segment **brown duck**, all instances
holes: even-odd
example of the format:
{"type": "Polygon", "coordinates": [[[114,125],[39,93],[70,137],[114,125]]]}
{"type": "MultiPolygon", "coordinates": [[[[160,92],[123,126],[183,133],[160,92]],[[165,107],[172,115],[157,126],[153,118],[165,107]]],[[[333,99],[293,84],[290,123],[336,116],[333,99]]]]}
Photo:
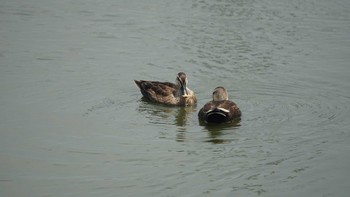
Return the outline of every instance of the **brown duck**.
{"type": "Polygon", "coordinates": [[[213,100],[205,104],[200,110],[198,114],[198,117],[200,121],[210,123],[218,123],[229,122],[241,116],[241,112],[237,105],[233,102],[229,100],[228,99],[228,95],[226,89],[223,87],[218,87],[214,89],[213,96],[213,100]]]}
{"type": "Polygon", "coordinates": [[[196,97],[193,91],[187,87],[188,81],[185,72],[179,72],[176,78],[176,83],[153,81],[138,80],[134,80],[136,84],[139,88],[141,92],[144,97],[152,102],[175,106],[180,106],[195,105],[197,101],[196,97]]]}

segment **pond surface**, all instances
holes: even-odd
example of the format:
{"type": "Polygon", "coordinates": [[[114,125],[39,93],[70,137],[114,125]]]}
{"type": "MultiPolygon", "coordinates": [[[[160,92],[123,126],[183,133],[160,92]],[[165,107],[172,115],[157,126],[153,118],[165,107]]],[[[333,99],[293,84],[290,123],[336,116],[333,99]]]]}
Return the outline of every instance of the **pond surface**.
{"type": "Polygon", "coordinates": [[[346,0],[281,0],[186,0],[116,1],[70,0],[58,1],[36,0],[12,0],[0,2],[0,196],[82,196],[337,196],[348,196],[350,191],[350,130],[350,2],[346,0]],[[145,102],[133,81],[137,79],[173,81],[180,70],[187,73],[190,88],[196,92],[199,105],[192,107],[166,107],[145,102]],[[204,126],[198,123],[197,112],[211,97],[212,90],[218,86],[225,86],[231,99],[237,103],[243,114],[242,119],[234,125],[204,126]]]}

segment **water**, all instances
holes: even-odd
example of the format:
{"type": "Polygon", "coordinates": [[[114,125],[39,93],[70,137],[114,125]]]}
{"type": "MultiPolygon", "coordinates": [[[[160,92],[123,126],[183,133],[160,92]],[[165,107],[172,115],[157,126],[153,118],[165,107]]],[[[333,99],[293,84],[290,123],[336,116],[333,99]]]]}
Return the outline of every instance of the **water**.
{"type": "Polygon", "coordinates": [[[350,4],[347,0],[265,1],[216,0],[142,1],[80,0],[76,1],[12,0],[0,2],[0,159],[0,196],[232,196],[347,196],[349,192],[350,110],[350,65],[350,4]],[[132,79],[174,81],[178,71],[185,71],[189,78],[189,87],[197,93],[198,106],[185,108],[156,105],[144,102],[132,79]],[[242,120],[234,125],[224,125],[211,127],[199,125],[197,115],[199,108],[210,100],[211,92],[217,86],[224,86],[243,113],[242,120]]]}

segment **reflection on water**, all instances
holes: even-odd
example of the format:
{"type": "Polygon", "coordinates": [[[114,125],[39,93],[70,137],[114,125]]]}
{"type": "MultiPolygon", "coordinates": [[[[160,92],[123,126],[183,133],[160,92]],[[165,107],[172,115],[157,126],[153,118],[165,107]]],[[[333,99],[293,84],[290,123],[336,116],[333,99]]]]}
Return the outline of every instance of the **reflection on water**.
{"type": "Polygon", "coordinates": [[[215,144],[231,143],[232,139],[225,138],[225,132],[234,132],[234,130],[241,126],[241,118],[227,123],[217,124],[207,124],[198,120],[197,115],[197,111],[196,106],[176,107],[171,107],[158,104],[150,102],[142,97],[138,102],[138,106],[137,110],[148,119],[149,123],[157,125],[168,125],[167,128],[172,129],[169,125],[173,125],[176,131],[176,141],[181,142],[185,142],[187,139],[187,135],[192,132],[194,132],[189,129],[195,124],[196,125],[203,126],[201,132],[208,132],[207,138],[202,141],[211,142],[215,144]]]}
{"type": "Polygon", "coordinates": [[[146,99],[142,97],[139,101],[138,110],[139,112],[143,114],[148,118],[150,123],[157,124],[172,124],[180,127],[187,128],[185,127],[188,123],[188,118],[189,114],[196,112],[196,107],[194,106],[179,107],[177,106],[167,106],[155,103],[150,102],[146,99]]]}
{"type": "Polygon", "coordinates": [[[188,106],[184,107],[179,107],[177,110],[175,120],[176,120],[176,124],[177,126],[185,128],[185,127],[188,122],[188,117],[190,113],[192,113],[196,112],[196,108],[192,106],[188,106]]]}
{"type": "Polygon", "coordinates": [[[241,119],[237,119],[227,123],[215,124],[208,124],[201,122],[200,121],[200,125],[205,129],[203,130],[208,131],[208,140],[205,141],[210,142],[216,144],[220,144],[229,143],[233,141],[235,139],[229,139],[233,137],[232,135],[235,131],[235,130],[241,126],[241,119]],[[230,135],[227,136],[229,136],[228,138],[225,134],[225,132],[230,132],[230,135]]]}
{"type": "Polygon", "coordinates": [[[200,125],[204,127],[207,130],[214,133],[220,132],[224,130],[235,129],[239,128],[241,125],[241,119],[237,119],[230,122],[222,123],[218,124],[212,123],[206,124],[208,123],[200,123],[200,125]]]}
{"type": "MultiPolygon", "coordinates": [[[[186,107],[178,106],[166,106],[159,104],[150,102],[146,99],[143,96],[139,101],[138,111],[146,116],[150,123],[158,125],[172,125],[176,126],[176,141],[181,142],[186,141],[186,133],[188,129],[190,124],[194,124],[188,120],[196,114],[196,106],[184,106],[186,107]]],[[[170,126],[167,128],[171,128],[170,126]]]]}

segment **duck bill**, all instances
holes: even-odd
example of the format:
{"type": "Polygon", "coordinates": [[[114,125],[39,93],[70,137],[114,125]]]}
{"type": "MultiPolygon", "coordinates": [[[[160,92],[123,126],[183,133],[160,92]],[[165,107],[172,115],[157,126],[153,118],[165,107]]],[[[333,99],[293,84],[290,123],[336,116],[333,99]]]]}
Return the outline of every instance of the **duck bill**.
{"type": "Polygon", "coordinates": [[[183,95],[188,95],[188,92],[186,86],[182,86],[181,89],[182,96],[183,95]]]}

